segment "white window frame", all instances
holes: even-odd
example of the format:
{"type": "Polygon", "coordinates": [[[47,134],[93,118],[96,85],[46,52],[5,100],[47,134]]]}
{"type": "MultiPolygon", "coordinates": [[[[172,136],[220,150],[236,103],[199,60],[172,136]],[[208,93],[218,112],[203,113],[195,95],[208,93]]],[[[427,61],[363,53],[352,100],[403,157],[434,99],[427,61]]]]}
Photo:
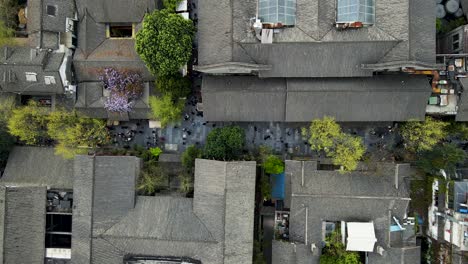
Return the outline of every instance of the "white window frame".
{"type": "Polygon", "coordinates": [[[53,76],[44,76],[44,80],[46,85],[54,85],[56,84],[55,77],[53,76]]]}
{"type": "Polygon", "coordinates": [[[29,82],[37,82],[37,73],[31,72],[26,72],[25,75],[26,77],[26,81],[29,82]]]}

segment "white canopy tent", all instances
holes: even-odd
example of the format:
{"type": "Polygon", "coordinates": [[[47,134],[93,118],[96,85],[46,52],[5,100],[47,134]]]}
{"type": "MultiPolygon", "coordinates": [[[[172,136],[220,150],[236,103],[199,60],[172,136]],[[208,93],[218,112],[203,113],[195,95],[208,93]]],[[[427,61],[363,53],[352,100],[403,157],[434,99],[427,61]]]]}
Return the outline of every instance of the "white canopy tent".
{"type": "Polygon", "coordinates": [[[373,252],[375,244],[377,240],[375,234],[373,222],[365,223],[351,222],[346,223],[347,229],[347,240],[346,251],[358,251],[373,252]]]}

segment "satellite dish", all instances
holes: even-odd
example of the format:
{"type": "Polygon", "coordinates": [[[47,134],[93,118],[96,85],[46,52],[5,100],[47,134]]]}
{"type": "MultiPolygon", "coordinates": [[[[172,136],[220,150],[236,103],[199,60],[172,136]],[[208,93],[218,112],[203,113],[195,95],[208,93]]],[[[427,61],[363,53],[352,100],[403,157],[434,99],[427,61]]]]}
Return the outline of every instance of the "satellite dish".
{"type": "Polygon", "coordinates": [[[449,13],[454,14],[459,8],[459,2],[455,0],[450,0],[446,3],[445,8],[446,6],[446,11],[449,13]]]}
{"type": "Polygon", "coordinates": [[[436,17],[441,19],[445,17],[446,16],[446,12],[444,6],[442,4],[438,4],[436,7],[436,17]]]}

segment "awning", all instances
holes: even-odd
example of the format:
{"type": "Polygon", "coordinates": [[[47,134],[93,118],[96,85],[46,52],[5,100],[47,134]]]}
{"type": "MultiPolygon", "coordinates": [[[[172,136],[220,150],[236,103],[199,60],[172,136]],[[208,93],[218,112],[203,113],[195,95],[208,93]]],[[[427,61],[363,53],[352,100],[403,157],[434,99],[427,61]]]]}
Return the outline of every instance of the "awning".
{"type": "Polygon", "coordinates": [[[272,198],[275,199],[279,200],[283,200],[285,195],[285,176],[284,172],[280,174],[273,174],[271,175],[272,189],[272,198]]]}
{"type": "Polygon", "coordinates": [[[373,222],[367,223],[363,223],[349,222],[345,225],[347,225],[347,235],[348,233],[346,249],[348,251],[360,251],[373,252],[375,243],[377,241],[374,229],[373,222]]]}

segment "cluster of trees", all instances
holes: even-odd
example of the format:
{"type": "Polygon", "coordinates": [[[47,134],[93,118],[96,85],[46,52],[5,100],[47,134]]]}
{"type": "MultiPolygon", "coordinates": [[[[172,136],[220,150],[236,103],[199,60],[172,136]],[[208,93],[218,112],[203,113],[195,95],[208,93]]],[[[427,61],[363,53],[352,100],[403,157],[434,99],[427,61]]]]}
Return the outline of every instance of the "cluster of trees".
{"type": "Polygon", "coordinates": [[[360,137],[354,136],[343,132],[333,117],[325,117],[322,119],[317,119],[313,120],[309,128],[303,128],[302,131],[303,136],[309,136],[308,141],[311,147],[311,149],[320,152],[324,152],[327,157],[331,159],[334,165],[342,166],[341,167],[340,171],[345,172],[355,170],[359,161],[363,156],[366,150],[362,140],[360,137]]]}
{"type": "Polygon", "coordinates": [[[359,254],[356,252],[350,251],[346,251],[345,245],[342,242],[341,235],[339,230],[336,230],[326,237],[326,245],[323,249],[320,258],[320,264],[362,264],[359,254]]]}
{"type": "Polygon", "coordinates": [[[55,146],[56,154],[61,155],[65,158],[72,158],[77,154],[81,154],[86,153],[90,150],[108,144],[110,137],[105,122],[102,120],[83,117],[74,111],[56,110],[51,112],[46,108],[38,106],[37,103],[31,101],[27,105],[13,109],[7,123],[8,130],[10,134],[17,137],[26,144],[31,145],[36,145],[51,140],[56,142],[55,146]]]}
{"type": "Polygon", "coordinates": [[[456,166],[463,163],[467,157],[466,152],[453,143],[445,142],[448,137],[464,140],[468,140],[468,127],[463,123],[450,123],[435,119],[430,117],[426,117],[425,121],[416,121],[412,120],[405,123],[401,128],[401,135],[404,141],[406,150],[417,155],[417,165],[426,173],[430,175],[436,175],[442,169],[449,173],[455,172],[456,166]]]}
{"type": "Polygon", "coordinates": [[[157,88],[162,95],[159,97],[151,96],[149,102],[151,109],[151,117],[161,121],[161,125],[165,126],[170,123],[180,120],[185,104],[185,98],[190,92],[190,80],[182,76],[179,71],[183,66],[187,64],[192,54],[192,45],[195,32],[195,28],[192,21],[185,19],[174,12],[180,0],[164,0],[163,2],[165,9],[161,10],[157,10],[145,16],[142,29],[137,33],[136,38],[135,49],[151,73],[157,77],[157,88]]]}

